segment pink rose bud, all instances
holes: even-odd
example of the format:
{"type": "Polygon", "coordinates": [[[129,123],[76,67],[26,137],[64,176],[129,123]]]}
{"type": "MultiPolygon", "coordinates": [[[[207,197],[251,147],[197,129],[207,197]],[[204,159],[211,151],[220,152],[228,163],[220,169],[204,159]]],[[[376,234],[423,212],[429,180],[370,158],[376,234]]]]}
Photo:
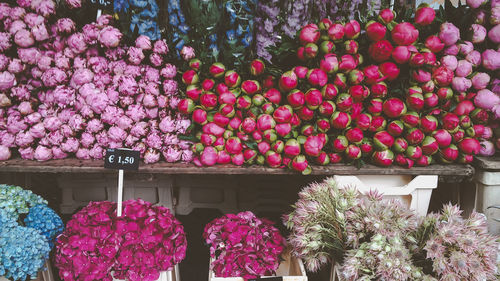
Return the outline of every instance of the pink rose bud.
{"type": "Polygon", "coordinates": [[[455,72],[456,76],[461,77],[466,77],[472,73],[472,64],[466,60],[462,60],[458,61],[457,67],[455,72]]]}
{"type": "Polygon", "coordinates": [[[392,38],[394,42],[398,45],[407,46],[412,44],[417,40],[419,35],[419,32],[411,23],[405,22],[396,25],[391,32],[392,38]]]}
{"type": "Polygon", "coordinates": [[[439,37],[446,46],[450,46],[456,43],[460,38],[460,32],[458,28],[454,25],[451,23],[447,22],[442,24],[440,30],[439,37]]]}
{"type": "Polygon", "coordinates": [[[9,148],[3,145],[0,145],[0,161],[4,161],[9,159],[11,157],[11,153],[9,148]]]}
{"type": "Polygon", "coordinates": [[[111,26],[106,26],[99,32],[98,39],[101,45],[108,48],[114,48],[118,46],[122,37],[122,33],[117,29],[111,26]]]}
{"type": "Polygon", "coordinates": [[[185,61],[189,61],[191,59],[195,57],[195,52],[193,48],[188,46],[184,46],[181,50],[180,54],[185,61]]]}
{"type": "Polygon", "coordinates": [[[429,7],[422,6],[417,9],[415,16],[415,23],[418,25],[422,26],[426,26],[432,23],[435,18],[435,11],[433,8],[429,7]]]}
{"type": "Polygon", "coordinates": [[[168,52],[169,51],[168,46],[165,40],[159,40],[155,42],[153,48],[153,52],[162,55],[166,55],[168,52]]]}
{"type": "Polygon", "coordinates": [[[468,6],[474,9],[476,9],[480,7],[482,5],[488,1],[482,0],[467,0],[466,2],[468,6]]]}
{"type": "Polygon", "coordinates": [[[487,49],[489,50],[485,50],[482,54],[483,63],[483,67],[489,70],[495,70],[500,69],[500,52],[495,50],[487,49]]]}
{"type": "Polygon", "coordinates": [[[488,85],[490,81],[490,77],[487,73],[481,72],[479,72],[474,75],[471,80],[472,80],[472,86],[477,90],[485,89],[488,85]]]}
{"type": "MultiPolygon", "coordinates": [[[[500,44],[500,23],[499,23],[491,29],[490,30],[488,33],[488,37],[492,42],[496,44],[500,44]]],[[[500,10],[500,6],[498,9],[500,10]]],[[[499,13],[500,15],[500,12],[499,13]]],[[[500,19],[500,16],[499,17],[500,19]]]]}
{"type": "Polygon", "coordinates": [[[466,92],[472,85],[472,81],[464,77],[454,77],[452,81],[452,87],[455,91],[462,92],[466,92]]]}
{"type": "Polygon", "coordinates": [[[466,60],[472,64],[472,65],[476,67],[480,65],[481,63],[481,53],[475,50],[471,51],[466,57],[466,60]]]}
{"type": "Polygon", "coordinates": [[[472,24],[471,28],[472,34],[472,40],[471,38],[472,43],[477,44],[481,43],[485,40],[487,33],[487,31],[485,27],[481,25],[477,24],[472,24]]]}

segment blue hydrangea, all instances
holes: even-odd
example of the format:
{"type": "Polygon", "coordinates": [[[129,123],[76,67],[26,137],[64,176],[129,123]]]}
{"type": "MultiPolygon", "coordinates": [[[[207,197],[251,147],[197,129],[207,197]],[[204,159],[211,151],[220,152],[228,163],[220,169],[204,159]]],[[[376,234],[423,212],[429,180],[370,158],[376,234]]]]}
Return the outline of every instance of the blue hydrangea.
{"type": "Polygon", "coordinates": [[[11,213],[12,216],[17,217],[21,214],[27,214],[30,208],[37,205],[42,204],[47,204],[47,202],[41,197],[35,194],[28,190],[25,190],[18,186],[6,185],[2,184],[0,187],[0,209],[4,209],[6,212],[11,213]]]}
{"type": "Polygon", "coordinates": [[[24,221],[26,226],[36,229],[43,235],[47,238],[50,248],[52,248],[54,240],[63,230],[64,226],[63,222],[56,212],[54,211],[46,205],[40,204],[30,209],[28,214],[24,221]]]}
{"type": "MultiPolygon", "coordinates": [[[[16,218],[12,216],[12,214],[11,213],[7,213],[7,211],[3,209],[0,209],[0,232],[3,232],[4,229],[7,229],[12,228],[17,226],[16,218]]],[[[1,277],[1,273],[0,275],[1,277]]]]}

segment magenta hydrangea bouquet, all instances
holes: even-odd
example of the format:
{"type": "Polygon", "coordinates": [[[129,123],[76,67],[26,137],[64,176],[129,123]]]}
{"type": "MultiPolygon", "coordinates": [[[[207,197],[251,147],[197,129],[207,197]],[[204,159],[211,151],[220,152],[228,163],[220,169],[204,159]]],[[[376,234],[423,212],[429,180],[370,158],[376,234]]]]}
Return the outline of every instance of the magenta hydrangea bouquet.
{"type": "Polygon", "coordinates": [[[116,213],[116,203],[110,202],[93,202],[74,215],[68,223],[65,231],[58,238],[56,245],[55,265],[59,268],[59,274],[62,280],[66,281],[87,280],[94,280],[113,281],[113,278],[134,281],[152,281],[158,279],[161,271],[168,271],[185,258],[187,243],[183,227],[180,223],[170,212],[168,208],[154,205],[139,199],[123,202],[123,216],[117,217],[116,213]]]}
{"type": "Polygon", "coordinates": [[[261,276],[268,276],[273,275],[278,268],[280,263],[280,256],[284,249],[284,239],[272,221],[256,217],[253,213],[248,211],[237,214],[229,214],[214,220],[206,225],[203,236],[206,242],[210,247],[210,255],[212,259],[211,268],[217,277],[241,277],[245,279],[255,278],[261,276]]]}

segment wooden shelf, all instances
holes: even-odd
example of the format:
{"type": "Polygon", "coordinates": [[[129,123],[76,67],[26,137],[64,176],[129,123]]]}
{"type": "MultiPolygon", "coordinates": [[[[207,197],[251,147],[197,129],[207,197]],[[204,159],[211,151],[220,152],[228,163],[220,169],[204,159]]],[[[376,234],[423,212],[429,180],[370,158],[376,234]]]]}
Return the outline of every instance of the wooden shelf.
{"type": "Polygon", "coordinates": [[[477,168],[485,170],[493,170],[500,171],[500,156],[494,156],[492,157],[476,157],[475,160],[475,164],[477,168]]]}
{"type": "MultiPolygon", "coordinates": [[[[396,166],[385,168],[372,165],[366,165],[359,169],[351,165],[337,164],[325,166],[312,166],[313,170],[312,175],[431,175],[471,177],[474,173],[474,168],[470,165],[433,165],[426,167],[415,167],[408,169],[396,166]]],[[[136,173],[167,174],[218,175],[293,175],[298,173],[287,169],[271,168],[259,166],[245,167],[241,167],[230,165],[221,165],[210,167],[197,167],[191,164],[171,163],[166,163],[162,162],[154,164],[142,164],[136,173]]],[[[13,159],[0,162],[0,172],[50,173],[114,173],[115,171],[103,168],[103,161],[70,159],[56,160],[41,162],[18,159],[13,159]]]]}

